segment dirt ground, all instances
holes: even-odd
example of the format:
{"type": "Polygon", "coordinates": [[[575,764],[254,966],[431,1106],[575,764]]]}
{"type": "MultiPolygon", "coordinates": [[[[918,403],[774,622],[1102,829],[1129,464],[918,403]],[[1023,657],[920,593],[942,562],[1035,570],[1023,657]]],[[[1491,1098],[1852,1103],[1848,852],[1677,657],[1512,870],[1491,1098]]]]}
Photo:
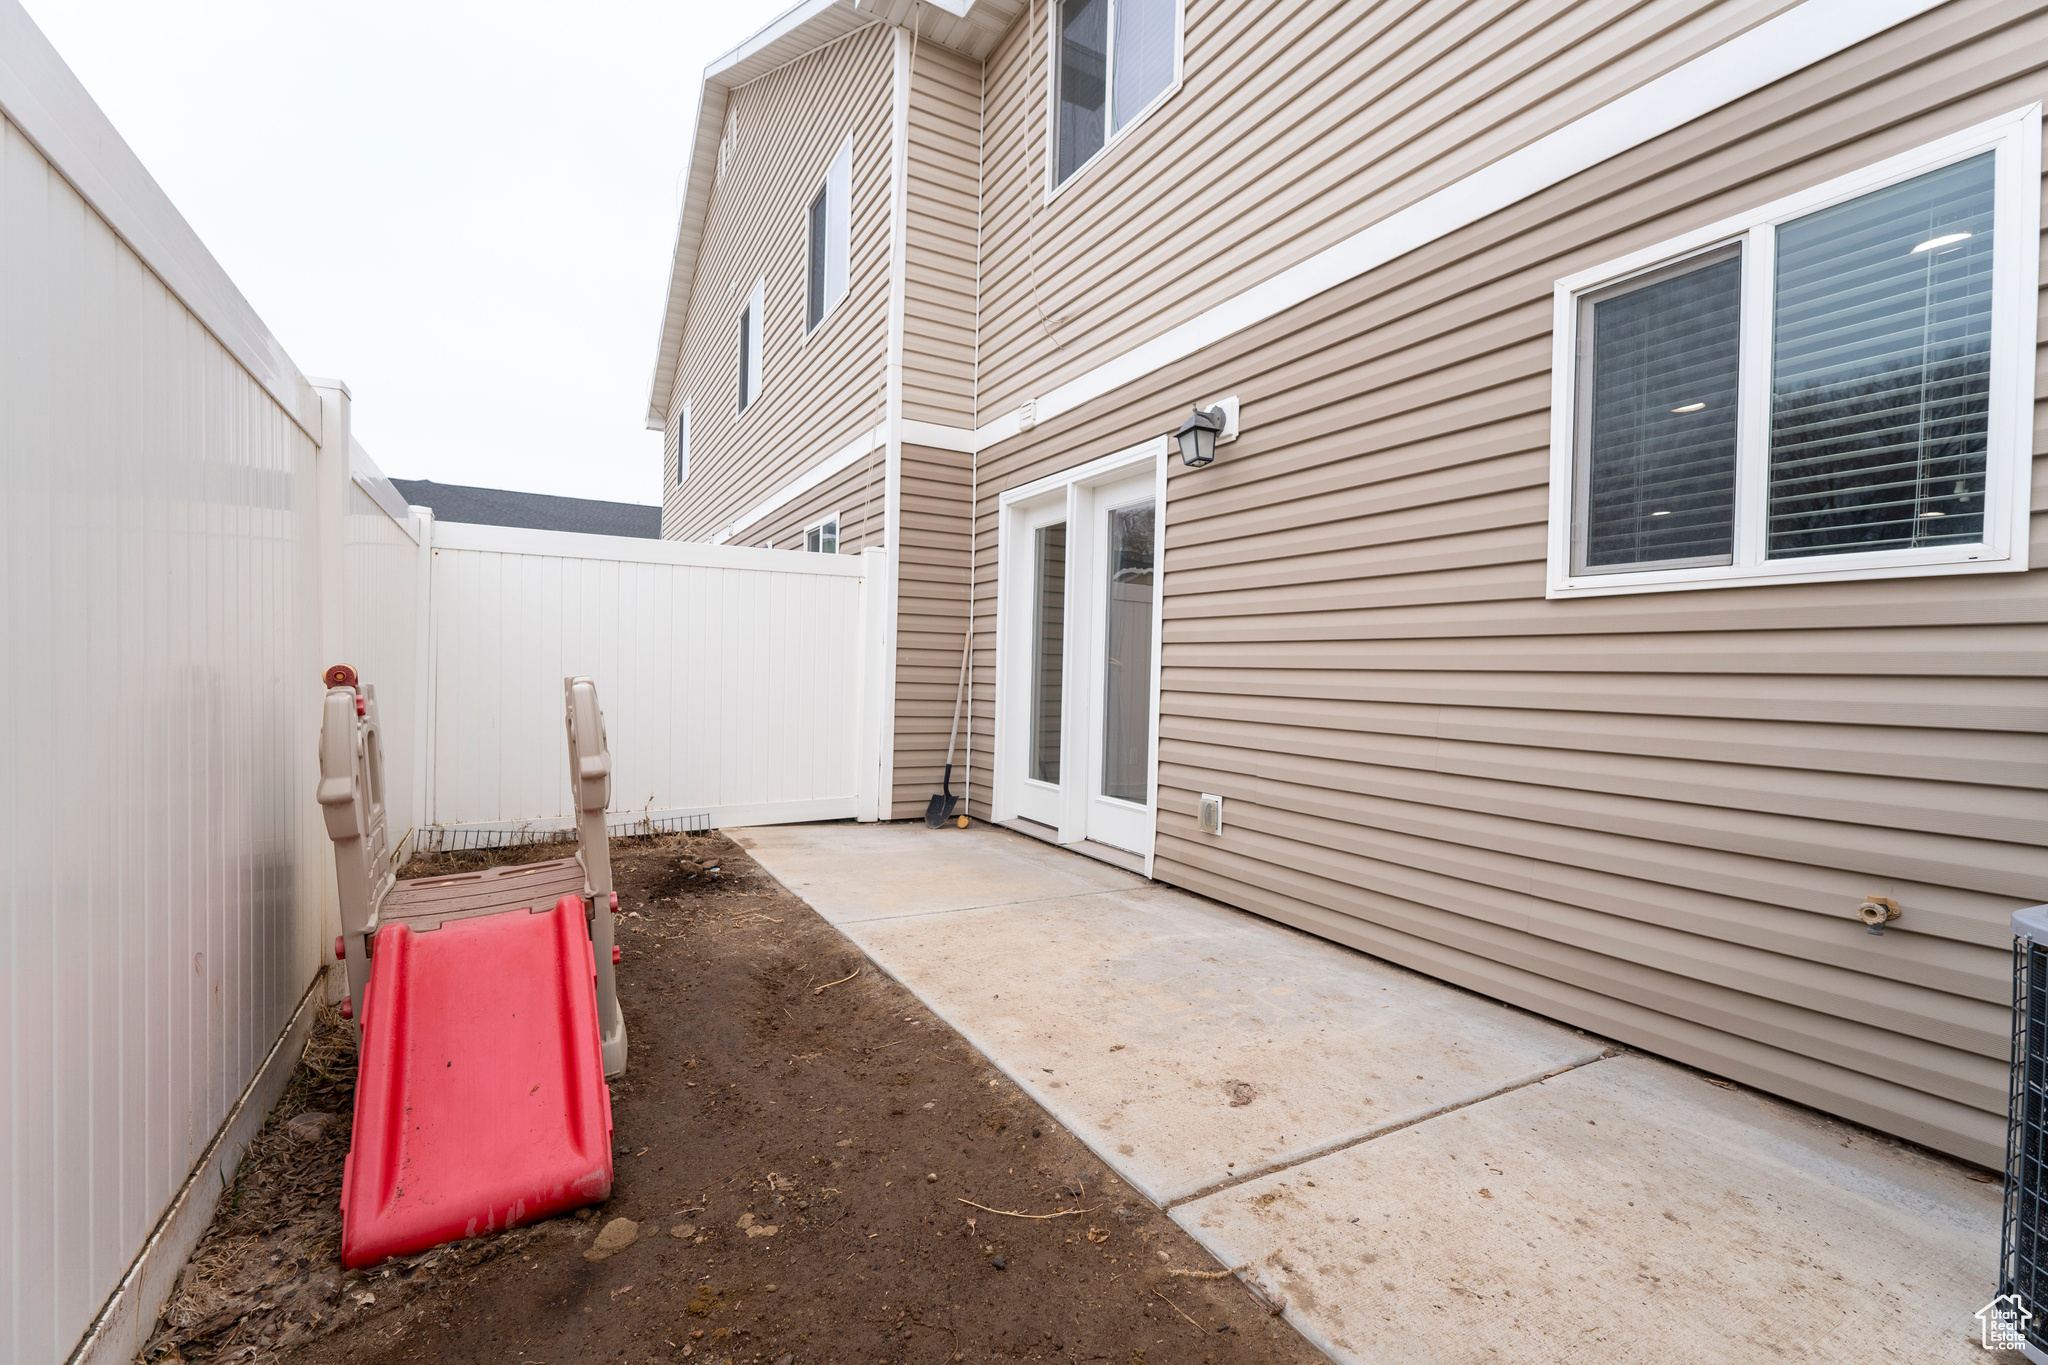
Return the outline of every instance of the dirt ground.
{"type": "MultiPolygon", "coordinates": [[[[354,1075],[352,1032],[330,1014],[182,1277],[144,1359],[329,1363],[666,1361],[690,1358],[704,1365],[1012,1361],[1306,1363],[1324,1359],[1157,1209],[1123,1184],[980,1055],[721,834],[613,840],[623,956],[618,983],[631,1039],[631,1070],[613,1086],[617,1180],[599,1208],[358,1272],[340,1270],[338,1196],[354,1075]]],[[[425,876],[481,865],[489,855],[444,854],[405,873],[425,876]]],[[[501,862],[562,853],[515,850],[501,862]]]]}

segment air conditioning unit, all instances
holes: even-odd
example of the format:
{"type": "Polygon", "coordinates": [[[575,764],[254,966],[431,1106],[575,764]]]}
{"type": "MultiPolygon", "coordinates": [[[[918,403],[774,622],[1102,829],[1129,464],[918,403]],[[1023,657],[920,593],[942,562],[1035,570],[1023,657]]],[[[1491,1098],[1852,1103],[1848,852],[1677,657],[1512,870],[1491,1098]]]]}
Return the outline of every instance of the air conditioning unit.
{"type": "Polygon", "coordinates": [[[1994,1303],[2008,1303],[2008,1323],[2021,1333],[2020,1349],[2030,1361],[2048,1365],[2048,904],[2014,912],[2014,1019],[1999,1294],[1994,1303]]]}

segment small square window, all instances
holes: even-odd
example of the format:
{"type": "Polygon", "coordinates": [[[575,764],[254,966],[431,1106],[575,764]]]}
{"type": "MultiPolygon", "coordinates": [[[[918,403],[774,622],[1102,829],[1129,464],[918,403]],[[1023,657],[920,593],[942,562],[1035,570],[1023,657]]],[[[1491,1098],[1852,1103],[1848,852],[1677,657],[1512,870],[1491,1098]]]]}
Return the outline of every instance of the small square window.
{"type": "Polygon", "coordinates": [[[2038,238],[2038,113],[2029,110],[1558,284],[1550,595],[2025,568],[2034,348],[2033,256],[2038,238]]]}
{"type": "Polygon", "coordinates": [[[838,552],[839,521],[836,513],[831,516],[813,524],[804,530],[804,549],[809,552],[834,554],[838,552]]]}

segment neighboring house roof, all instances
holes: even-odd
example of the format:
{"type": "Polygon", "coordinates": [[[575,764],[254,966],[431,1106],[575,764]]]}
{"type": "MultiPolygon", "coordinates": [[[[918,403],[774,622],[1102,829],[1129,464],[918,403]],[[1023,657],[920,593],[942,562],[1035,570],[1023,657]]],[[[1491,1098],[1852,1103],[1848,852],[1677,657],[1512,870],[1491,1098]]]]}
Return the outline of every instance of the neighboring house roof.
{"type": "Polygon", "coordinates": [[[915,29],[920,39],[961,52],[977,61],[985,59],[1024,8],[1024,0],[804,0],[705,68],[691,147],[646,420],[649,429],[664,429],[678,369],[698,247],[717,170],[718,150],[731,91],[859,29],[881,22],[915,29]]]}
{"type": "Polygon", "coordinates": [[[390,480],[410,505],[429,507],[441,521],[653,539],[661,537],[661,506],[555,496],[470,486],[438,484],[427,480],[390,480]]]}

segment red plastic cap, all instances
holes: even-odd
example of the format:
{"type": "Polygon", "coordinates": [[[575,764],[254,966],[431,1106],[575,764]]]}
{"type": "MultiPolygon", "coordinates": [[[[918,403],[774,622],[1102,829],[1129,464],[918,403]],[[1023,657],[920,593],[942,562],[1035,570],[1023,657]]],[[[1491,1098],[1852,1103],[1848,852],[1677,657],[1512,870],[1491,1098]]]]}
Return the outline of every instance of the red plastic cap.
{"type": "Polygon", "coordinates": [[[611,953],[612,961],[614,965],[618,965],[622,959],[621,948],[616,944],[612,946],[611,953]]]}
{"type": "Polygon", "coordinates": [[[345,960],[345,937],[338,935],[334,941],[333,951],[336,961],[345,960]]]}
{"type": "Polygon", "coordinates": [[[340,1015],[345,1020],[353,1020],[353,1005],[352,998],[345,997],[340,1004],[340,1015]]]}
{"type": "Polygon", "coordinates": [[[617,892],[611,892],[608,897],[609,908],[613,913],[617,913],[619,908],[619,902],[617,892]]]}
{"type": "Polygon", "coordinates": [[[358,717],[363,717],[366,713],[366,701],[362,696],[358,695],[355,699],[355,710],[358,717]]]}
{"type": "Polygon", "coordinates": [[[344,687],[355,687],[358,683],[358,676],[353,668],[345,664],[337,664],[327,669],[322,675],[324,684],[329,688],[344,687]]]}

